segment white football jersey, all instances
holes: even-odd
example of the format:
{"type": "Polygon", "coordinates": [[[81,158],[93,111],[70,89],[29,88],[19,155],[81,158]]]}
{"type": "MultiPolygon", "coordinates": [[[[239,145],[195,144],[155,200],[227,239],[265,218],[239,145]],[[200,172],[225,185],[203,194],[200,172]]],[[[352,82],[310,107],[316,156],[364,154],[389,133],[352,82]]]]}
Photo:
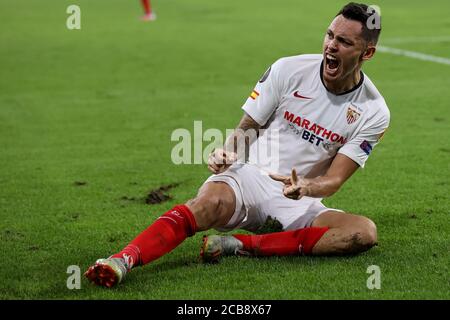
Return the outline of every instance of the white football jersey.
{"type": "Polygon", "coordinates": [[[276,61],[266,72],[256,86],[242,108],[245,112],[261,125],[263,130],[255,143],[250,146],[249,161],[266,171],[289,175],[294,166],[299,175],[311,177],[323,175],[329,167],[336,154],[341,152],[363,167],[369,155],[389,125],[390,114],[384,99],[369,78],[361,72],[361,82],[350,91],[337,95],[329,92],[323,84],[322,75],[322,54],[311,54],[282,58],[276,61]]]}

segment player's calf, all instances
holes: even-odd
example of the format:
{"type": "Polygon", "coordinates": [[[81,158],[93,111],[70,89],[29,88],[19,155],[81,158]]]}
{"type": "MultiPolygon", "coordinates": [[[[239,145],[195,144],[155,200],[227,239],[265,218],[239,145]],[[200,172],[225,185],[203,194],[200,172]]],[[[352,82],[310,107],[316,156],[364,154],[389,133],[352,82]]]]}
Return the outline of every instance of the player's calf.
{"type": "Polygon", "coordinates": [[[359,231],[361,232],[355,232],[350,234],[348,241],[347,253],[351,254],[355,254],[363,252],[368,250],[377,244],[373,237],[369,234],[364,231],[359,231]]]}
{"type": "Polygon", "coordinates": [[[348,242],[348,253],[358,253],[366,251],[373,247],[377,245],[377,234],[376,225],[372,221],[368,219],[367,225],[359,229],[351,230],[348,242]]]}
{"type": "Polygon", "coordinates": [[[176,206],[161,216],[120,252],[107,259],[102,259],[88,269],[85,275],[94,284],[111,287],[122,281],[126,273],[134,266],[144,265],[157,259],[171,251],[180,244],[188,237],[192,236],[198,231],[206,230],[218,226],[224,226],[229,220],[235,211],[235,202],[234,193],[230,187],[223,183],[207,183],[200,191],[198,196],[184,205],[176,206]],[[123,258],[127,257],[127,262],[128,267],[120,269],[123,258]]]}
{"type": "Polygon", "coordinates": [[[265,256],[280,256],[303,255],[312,255],[312,249],[317,242],[327,231],[328,227],[309,227],[301,229],[257,235],[237,234],[230,236],[211,236],[204,239],[201,251],[201,256],[204,262],[217,262],[221,256],[230,255],[265,256]]]}
{"type": "Polygon", "coordinates": [[[320,239],[314,247],[312,253],[315,255],[335,255],[356,254],[364,252],[377,245],[377,229],[375,223],[366,217],[341,213],[331,216],[331,220],[326,217],[320,217],[315,221],[314,225],[323,225],[328,220],[329,225],[331,226],[327,233],[320,239]],[[343,219],[334,220],[337,216],[343,219]],[[320,220],[319,218],[325,218],[320,220]]]}
{"type": "Polygon", "coordinates": [[[107,259],[102,259],[88,269],[85,275],[92,282],[98,285],[103,285],[107,287],[111,287],[120,282],[125,275],[132,267],[147,264],[157,259],[171,251],[180,244],[188,237],[193,236],[197,230],[196,222],[192,212],[186,205],[178,205],[171,209],[161,216],[151,225],[141,233],[127,246],[120,252],[107,259]],[[126,270],[122,271],[119,267],[124,263],[127,264],[126,270]]]}

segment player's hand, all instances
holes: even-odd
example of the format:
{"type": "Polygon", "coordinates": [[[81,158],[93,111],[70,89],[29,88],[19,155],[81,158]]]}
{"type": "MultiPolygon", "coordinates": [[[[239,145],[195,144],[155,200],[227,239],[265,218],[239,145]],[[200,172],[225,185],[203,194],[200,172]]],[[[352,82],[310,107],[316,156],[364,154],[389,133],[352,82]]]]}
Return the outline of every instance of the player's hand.
{"type": "Polygon", "coordinates": [[[221,173],[227,170],[237,159],[237,154],[234,152],[226,152],[225,150],[221,149],[216,149],[209,155],[208,162],[208,168],[212,173],[217,174],[221,173]]]}
{"type": "Polygon", "coordinates": [[[284,196],[294,200],[298,200],[302,197],[307,195],[307,183],[305,179],[298,177],[295,168],[293,168],[290,176],[286,176],[275,174],[268,175],[273,179],[280,182],[284,183],[283,192],[284,196]]]}

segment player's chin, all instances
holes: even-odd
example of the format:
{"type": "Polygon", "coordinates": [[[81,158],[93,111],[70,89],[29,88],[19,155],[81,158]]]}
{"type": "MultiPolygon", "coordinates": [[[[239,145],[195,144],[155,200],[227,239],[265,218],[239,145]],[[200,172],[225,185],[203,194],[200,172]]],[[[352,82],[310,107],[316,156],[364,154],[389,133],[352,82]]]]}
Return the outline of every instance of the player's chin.
{"type": "Polygon", "coordinates": [[[342,74],[340,66],[338,68],[334,69],[325,68],[323,73],[323,77],[325,81],[330,82],[339,80],[341,78],[341,74],[342,74]]]}

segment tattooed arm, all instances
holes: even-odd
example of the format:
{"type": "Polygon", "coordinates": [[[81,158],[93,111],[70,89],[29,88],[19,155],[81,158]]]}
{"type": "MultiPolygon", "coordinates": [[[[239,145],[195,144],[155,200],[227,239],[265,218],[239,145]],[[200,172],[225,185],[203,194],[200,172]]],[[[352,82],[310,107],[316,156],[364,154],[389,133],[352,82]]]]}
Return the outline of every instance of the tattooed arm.
{"type": "Polygon", "coordinates": [[[249,145],[253,143],[257,138],[257,131],[260,127],[260,125],[248,115],[246,113],[241,119],[239,124],[235,130],[227,139],[222,149],[216,149],[209,155],[208,164],[208,169],[215,174],[221,173],[227,170],[231,165],[233,163],[238,160],[245,160],[245,156],[249,153],[245,151],[248,150],[249,145]]]}

